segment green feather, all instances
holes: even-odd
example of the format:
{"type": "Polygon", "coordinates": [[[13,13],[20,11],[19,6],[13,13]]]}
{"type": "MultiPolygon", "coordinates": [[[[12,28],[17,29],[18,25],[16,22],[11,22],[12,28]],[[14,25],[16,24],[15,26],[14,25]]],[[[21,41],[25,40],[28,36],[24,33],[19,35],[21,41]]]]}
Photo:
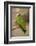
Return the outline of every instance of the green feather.
{"type": "Polygon", "coordinates": [[[23,17],[20,15],[19,14],[16,18],[16,22],[25,33],[26,31],[25,29],[24,31],[26,24],[25,18],[24,20],[23,17]]]}

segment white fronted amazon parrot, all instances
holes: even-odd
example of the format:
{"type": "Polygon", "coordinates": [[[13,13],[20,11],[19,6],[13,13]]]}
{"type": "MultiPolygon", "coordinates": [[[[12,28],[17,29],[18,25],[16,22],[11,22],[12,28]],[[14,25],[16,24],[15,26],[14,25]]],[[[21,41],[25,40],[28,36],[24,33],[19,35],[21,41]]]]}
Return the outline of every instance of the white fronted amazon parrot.
{"type": "Polygon", "coordinates": [[[25,34],[26,31],[25,26],[26,26],[26,22],[24,18],[23,20],[23,17],[19,14],[20,15],[16,16],[16,22],[25,34]]]}

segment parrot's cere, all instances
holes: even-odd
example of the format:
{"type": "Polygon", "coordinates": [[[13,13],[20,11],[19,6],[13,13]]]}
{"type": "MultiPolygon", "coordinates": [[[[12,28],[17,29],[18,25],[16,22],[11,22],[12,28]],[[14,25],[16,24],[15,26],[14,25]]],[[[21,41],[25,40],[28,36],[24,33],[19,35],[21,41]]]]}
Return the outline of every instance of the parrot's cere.
{"type": "Polygon", "coordinates": [[[28,36],[29,34],[29,9],[27,8],[13,8],[12,11],[12,35],[15,36],[28,36]],[[13,15],[13,13],[14,13],[14,14],[13,15]]]}

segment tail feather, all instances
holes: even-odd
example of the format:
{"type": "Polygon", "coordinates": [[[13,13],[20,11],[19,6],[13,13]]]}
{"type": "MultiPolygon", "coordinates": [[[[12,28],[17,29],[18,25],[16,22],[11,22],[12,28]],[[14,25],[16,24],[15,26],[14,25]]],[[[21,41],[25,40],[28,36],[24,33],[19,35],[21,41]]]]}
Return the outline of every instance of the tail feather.
{"type": "Polygon", "coordinates": [[[26,32],[26,30],[19,24],[20,27],[25,34],[26,32]]]}

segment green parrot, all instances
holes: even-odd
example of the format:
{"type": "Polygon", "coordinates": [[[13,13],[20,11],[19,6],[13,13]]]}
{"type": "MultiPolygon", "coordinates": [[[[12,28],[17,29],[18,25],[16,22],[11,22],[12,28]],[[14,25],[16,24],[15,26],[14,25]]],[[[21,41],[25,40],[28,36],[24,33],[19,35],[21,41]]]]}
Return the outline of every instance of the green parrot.
{"type": "Polygon", "coordinates": [[[16,16],[16,22],[25,34],[26,31],[25,26],[26,26],[26,22],[24,18],[23,20],[23,17],[19,14],[20,15],[16,16]]]}

